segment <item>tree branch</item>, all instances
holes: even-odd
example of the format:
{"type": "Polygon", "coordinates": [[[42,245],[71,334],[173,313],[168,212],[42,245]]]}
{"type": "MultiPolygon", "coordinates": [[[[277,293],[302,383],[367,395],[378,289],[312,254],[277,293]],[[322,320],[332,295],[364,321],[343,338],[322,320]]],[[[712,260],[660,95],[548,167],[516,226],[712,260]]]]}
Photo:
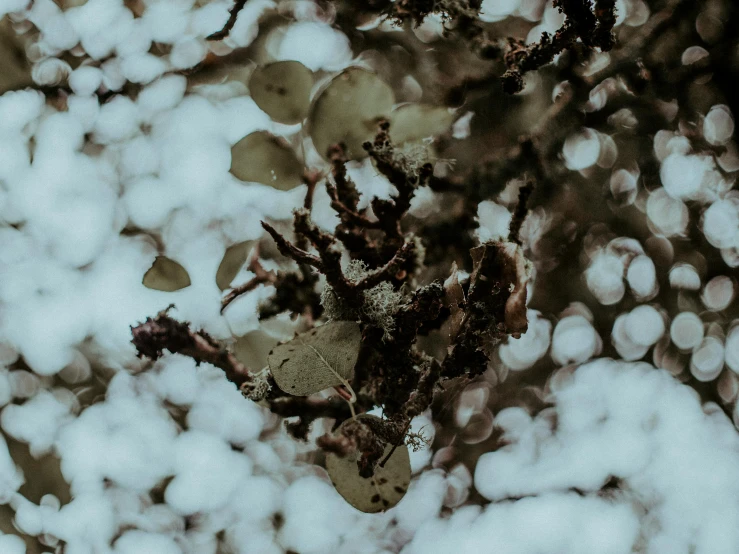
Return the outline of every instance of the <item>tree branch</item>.
{"type": "Polygon", "coordinates": [[[194,332],[189,327],[189,322],[180,322],[166,315],[171,306],[166,310],[162,311],[154,318],[147,318],[145,322],[131,328],[133,337],[132,342],[136,348],[138,357],[147,357],[155,361],[162,357],[164,350],[193,358],[197,364],[204,362],[208,363],[223,370],[227,379],[239,388],[242,384],[252,381],[252,376],[247,367],[237,360],[233,354],[202,330],[194,332]]]}
{"type": "Polygon", "coordinates": [[[206,37],[206,40],[213,41],[222,40],[228,36],[235,24],[239,13],[244,7],[247,1],[248,0],[235,0],[234,6],[229,11],[229,18],[222,29],[206,37]]]}

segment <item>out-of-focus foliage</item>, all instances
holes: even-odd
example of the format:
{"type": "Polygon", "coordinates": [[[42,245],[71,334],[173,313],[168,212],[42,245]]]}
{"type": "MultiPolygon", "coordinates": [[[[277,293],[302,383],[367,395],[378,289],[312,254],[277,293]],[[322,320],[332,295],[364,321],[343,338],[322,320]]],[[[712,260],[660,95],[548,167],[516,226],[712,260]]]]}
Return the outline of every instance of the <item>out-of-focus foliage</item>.
{"type": "Polygon", "coordinates": [[[25,55],[24,51],[23,40],[15,34],[8,19],[4,19],[0,21],[0,94],[10,90],[19,89],[33,84],[31,77],[30,65],[25,55]]]}
{"type": "Polygon", "coordinates": [[[268,185],[280,190],[289,190],[301,184],[303,172],[303,166],[297,158],[293,150],[281,139],[265,131],[257,131],[245,137],[233,146],[231,150],[231,173],[237,178],[243,181],[260,183],[268,185]]]}
{"type": "Polygon", "coordinates": [[[299,123],[307,116],[310,105],[310,94],[313,83],[313,73],[299,62],[291,61],[283,61],[270,64],[256,68],[249,79],[249,93],[256,103],[262,109],[275,121],[287,124],[299,123]]]}
{"type": "Polygon", "coordinates": [[[165,256],[157,256],[149,270],[144,274],[143,283],[147,288],[168,292],[176,291],[188,287],[191,283],[190,278],[185,268],[177,262],[165,256]]]}
{"type": "Polygon", "coordinates": [[[316,96],[309,118],[309,131],[315,147],[318,152],[325,155],[331,145],[339,143],[344,144],[348,158],[353,159],[366,156],[361,145],[375,136],[378,119],[390,117],[394,99],[392,88],[376,75],[364,69],[358,68],[349,68],[338,75],[316,96]]]}

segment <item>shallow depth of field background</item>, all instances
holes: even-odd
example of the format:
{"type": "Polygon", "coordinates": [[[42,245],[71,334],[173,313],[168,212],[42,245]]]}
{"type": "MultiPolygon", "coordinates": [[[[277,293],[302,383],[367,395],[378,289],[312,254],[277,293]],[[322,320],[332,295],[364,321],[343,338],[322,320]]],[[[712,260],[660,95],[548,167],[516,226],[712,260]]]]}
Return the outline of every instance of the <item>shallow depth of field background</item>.
{"type": "MultiPolygon", "coordinates": [[[[223,1],[0,0],[0,522],[0,553],[129,554],[417,553],[588,554],[734,554],[739,551],[739,333],[739,195],[735,184],[739,158],[734,140],[739,14],[730,1],[618,0],[617,46],[611,53],[565,52],[550,66],[528,74],[522,94],[507,96],[489,71],[494,67],[443,36],[440,16],[405,31],[369,17],[358,29],[346,28],[331,2],[249,0],[228,39],[210,43],[204,38],[222,27],[231,4],[223,1]],[[547,182],[538,183],[522,233],[526,255],[535,268],[529,291],[529,332],[501,347],[483,379],[449,392],[435,422],[429,413],[413,422],[433,443],[410,457],[415,479],[401,504],[384,514],[364,515],[345,503],[330,484],[315,446],[288,438],[279,419],[239,394],[217,369],[174,355],[153,364],[136,358],[129,327],[175,303],[173,315],[231,344],[249,367],[263,367],[270,347],[292,336],[300,322],[285,315],[259,322],[256,305],[273,291],[263,286],[237,300],[222,315],[216,274],[229,246],[260,243],[267,267],[276,267],[273,246],[258,222],[266,218],[285,231],[306,190],[292,159],[324,171],[326,166],[303,125],[274,122],[250,97],[247,84],[255,68],[276,60],[297,60],[313,72],[312,94],[350,65],[369,69],[392,88],[394,103],[424,106],[406,125],[440,137],[421,141],[440,175],[483,175],[475,242],[505,237],[523,175],[495,171],[532,135],[547,182]],[[147,288],[141,280],[159,253],[175,260],[186,270],[191,285],[171,293],[147,288]],[[261,141],[246,152],[255,183],[236,179],[233,146],[259,131],[282,137],[296,154],[283,159],[261,141]],[[650,75],[643,89],[634,88],[642,69],[650,75]]],[[[543,0],[484,0],[482,17],[492,32],[533,42],[559,28],[564,16],[543,0]]],[[[419,189],[408,217],[437,223],[459,208],[448,197],[419,189]]],[[[364,198],[390,196],[391,185],[364,158],[347,165],[364,198]]],[[[322,184],[318,183],[312,217],[325,229],[337,225],[322,184]]],[[[444,351],[443,329],[421,345],[429,353],[444,351]]],[[[330,129],[348,117],[337,112],[319,122],[330,129]]],[[[237,263],[231,286],[253,276],[237,263]]],[[[448,274],[449,259],[423,278],[448,274]]],[[[312,438],[326,430],[317,421],[312,438]]]]}

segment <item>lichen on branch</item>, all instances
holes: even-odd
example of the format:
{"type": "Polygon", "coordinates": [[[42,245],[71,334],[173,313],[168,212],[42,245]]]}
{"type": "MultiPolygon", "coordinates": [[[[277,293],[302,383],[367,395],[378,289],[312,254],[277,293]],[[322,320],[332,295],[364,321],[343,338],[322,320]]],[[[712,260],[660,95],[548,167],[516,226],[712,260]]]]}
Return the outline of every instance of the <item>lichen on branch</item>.
{"type": "MultiPolygon", "coordinates": [[[[449,311],[449,293],[438,279],[419,286],[425,268],[421,238],[405,227],[405,219],[416,191],[430,182],[434,168],[428,160],[410,163],[391,142],[389,122],[381,120],[375,139],[364,146],[377,170],[395,187],[397,193],[388,200],[375,198],[369,201],[376,220],[358,208],[360,195],[346,172],[342,144],[332,145],[327,155],[331,165],[327,189],[331,203],[340,220],[333,233],[321,229],[311,220],[311,200],[294,212],[292,241],[267,222],[261,222],[285,260],[298,265],[298,270],[265,271],[255,258],[249,264],[255,278],[225,294],[224,306],[247,290],[266,283],[276,288],[272,299],[266,303],[273,308],[288,305],[275,299],[295,296],[295,284],[304,281],[312,288],[321,276],[325,281],[320,297],[324,323],[307,318],[308,330],[274,349],[268,357],[269,367],[257,373],[248,370],[223,346],[202,331],[192,331],[163,312],[133,329],[134,341],[140,356],[156,359],[166,350],[216,365],[247,397],[263,401],[275,415],[295,419],[285,425],[296,439],[304,439],[316,419],[331,418],[335,432],[322,435],[316,445],[335,456],[357,455],[357,479],[371,479],[379,466],[399,448],[419,445],[419,434],[409,432],[412,419],[427,411],[445,382],[454,379],[469,380],[486,371],[493,346],[526,330],[526,281],[529,273],[519,244],[490,242],[470,250],[474,269],[466,296],[457,283],[454,310],[449,311]],[[419,335],[439,326],[453,314],[456,328],[444,359],[436,359],[417,347],[419,335]],[[298,389],[304,396],[332,385],[337,395],[326,399],[293,396],[298,389]],[[384,418],[360,416],[375,406],[382,406],[384,418]]],[[[310,293],[288,307],[295,313],[316,314],[310,293]]],[[[526,216],[527,189],[523,189],[514,227],[526,216]]]]}

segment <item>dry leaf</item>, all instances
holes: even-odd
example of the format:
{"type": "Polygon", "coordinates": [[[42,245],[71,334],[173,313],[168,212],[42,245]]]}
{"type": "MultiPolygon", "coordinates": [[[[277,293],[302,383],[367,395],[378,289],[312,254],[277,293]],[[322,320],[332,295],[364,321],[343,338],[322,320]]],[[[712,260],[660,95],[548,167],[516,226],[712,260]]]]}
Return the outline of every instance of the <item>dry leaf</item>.
{"type": "Polygon", "coordinates": [[[505,306],[505,319],[506,327],[512,335],[518,337],[521,333],[525,333],[528,327],[526,302],[527,298],[527,284],[530,276],[526,261],[521,247],[514,243],[507,242],[501,244],[501,251],[508,259],[509,266],[513,271],[511,277],[513,286],[505,306]]]}
{"type": "Polygon", "coordinates": [[[293,395],[306,396],[340,384],[344,384],[350,380],[358,357],[361,340],[361,332],[358,323],[347,321],[333,321],[298,335],[293,339],[274,348],[268,356],[269,367],[277,385],[283,391],[293,395]]]}
{"type": "MultiPolygon", "coordinates": [[[[326,468],[334,486],[341,496],[354,507],[365,513],[374,513],[390,509],[398,503],[406,493],[411,479],[411,469],[408,449],[405,444],[398,445],[388,460],[381,467],[380,462],[384,461],[393,448],[392,444],[386,444],[384,453],[375,467],[373,477],[365,478],[360,476],[357,462],[361,455],[361,452],[354,452],[343,458],[329,452],[326,457],[326,468]]],[[[369,418],[380,419],[375,416],[364,414],[358,416],[357,419],[369,418]]]]}
{"type": "Polygon", "coordinates": [[[473,263],[473,271],[470,277],[470,286],[467,299],[472,303],[479,302],[488,303],[496,322],[504,322],[506,334],[517,337],[526,332],[528,326],[526,312],[527,283],[529,274],[521,247],[512,242],[489,242],[470,250],[473,263]],[[496,300],[494,296],[505,300],[504,305],[496,300]]]}
{"type": "Polygon", "coordinates": [[[462,308],[465,302],[465,297],[463,289],[459,282],[457,262],[453,262],[451,274],[444,286],[445,290],[444,304],[450,309],[450,337],[453,341],[460,331],[464,316],[464,311],[462,308]]]}

